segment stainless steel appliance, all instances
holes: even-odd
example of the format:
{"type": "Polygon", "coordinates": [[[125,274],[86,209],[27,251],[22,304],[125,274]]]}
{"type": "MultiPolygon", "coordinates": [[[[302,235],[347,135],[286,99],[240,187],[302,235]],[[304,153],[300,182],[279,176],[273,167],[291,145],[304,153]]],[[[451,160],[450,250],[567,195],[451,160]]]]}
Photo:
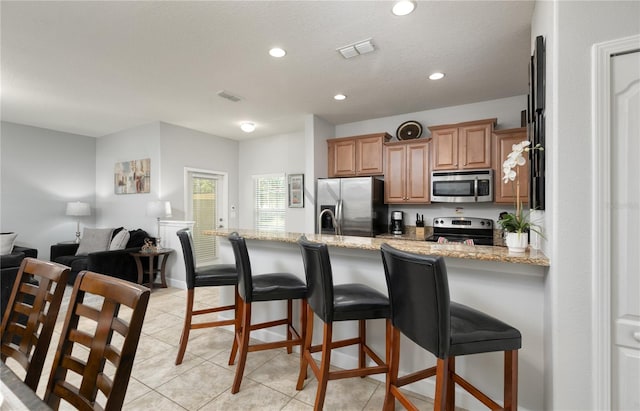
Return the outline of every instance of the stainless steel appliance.
{"type": "Polygon", "coordinates": [[[450,171],[433,171],[431,178],[431,202],[452,202],[456,203],[471,202],[493,202],[493,170],[489,169],[482,170],[450,171]]]}
{"type": "Polygon", "coordinates": [[[318,232],[325,234],[332,234],[371,237],[381,233],[386,233],[388,228],[388,207],[384,203],[384,183],[382,179],[375,177],[354,177],[352,178],[325,178],[317,180],[316,213],[318,217],[318,232]]]}
{"type": "Polygon", "coordinates": [[[403,211],[393,211],[391,214],[391,228],[390,233],[396,235],[400,235],[404,233],[403,215],[403,211]]]}
{"type": "Polygon", "coordinates": [[[463,217],[439,217],[433,219],[433,235],[426,238],[426,241],[445,243],[464,243],[476,245],[493,245],[493,221],[490,219],[463,217]]]}

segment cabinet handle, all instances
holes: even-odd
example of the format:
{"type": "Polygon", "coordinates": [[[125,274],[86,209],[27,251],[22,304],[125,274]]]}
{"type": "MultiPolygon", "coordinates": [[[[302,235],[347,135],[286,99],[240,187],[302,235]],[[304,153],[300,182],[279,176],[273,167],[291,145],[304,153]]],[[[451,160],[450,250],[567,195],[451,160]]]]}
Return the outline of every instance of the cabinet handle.
{"type": "Polygon", "coordinates": [[[636,341],[640,342],[640,331],[637,331],[633,333],[633,336],[636,341]]]}

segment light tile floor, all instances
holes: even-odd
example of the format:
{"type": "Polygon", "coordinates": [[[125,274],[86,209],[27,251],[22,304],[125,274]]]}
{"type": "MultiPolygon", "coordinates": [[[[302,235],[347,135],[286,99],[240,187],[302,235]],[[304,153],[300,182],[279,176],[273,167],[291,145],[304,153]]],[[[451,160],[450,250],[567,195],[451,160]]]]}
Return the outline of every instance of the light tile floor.
{"type": "MultiPolygon", "coordinates": [[[[299,366],[299,355],[295,352],[288,356],[285,348],[249,353],[240,392],[232,396],[230,392],[236,366],[227,365],[233,334],[225,329],[215,328],[192,330],[183,363],[178,366],[174,365],[183,323],[186,295],[186,291],[174,288],[153,289],[148,307],[130,381],[125,400],[123,410],[292,410],[312,410],[316,391],[317,383],[311,372],[303,390],[297,391],[295,387],[299,366]]],[[[329,382],[324,410],[381,410],[384,398],[384,383],[368,378],[352,378],[329,382]]],[[[43,397],[61,330],[71,289],[68,285],[37,393],[43,397]]],[[[218,288],[212,287],[196,289],[196,308],[216,304],[218,297],[218,288]]],[[[420,409],[433,409],[433,404],[430,399],[412,395],[412,399],[420,409]]],[[[20,377],[25,374],[10,361],[6,362],[20,377]]],[[[403,409],[398,401],[396,409],[403,409]]]]}

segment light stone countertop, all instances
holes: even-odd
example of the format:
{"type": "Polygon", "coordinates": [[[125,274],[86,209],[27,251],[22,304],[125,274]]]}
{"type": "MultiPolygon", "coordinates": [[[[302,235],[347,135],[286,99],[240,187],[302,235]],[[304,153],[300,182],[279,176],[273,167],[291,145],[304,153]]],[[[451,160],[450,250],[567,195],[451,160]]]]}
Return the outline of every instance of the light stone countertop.
{"type": "Polygon", "coordinates": [[[511,253],[506,247],[490,246],[473,246],[458,244],[440,244],[432,242],[387,238],[379,238],[311,234],[307,233],[273,232],[250,230],[217,229],[204,231],[204,234],[225,237],[235,231],[246,239],[292,243],[297,243],[300,236],[305,235],[308,240],[323,243],[333,247],[377,251],[384,242],[400,250],[418,254],[477,260],[545,266],[550,266],[549,259],[539,250],[529,250],[523,253],[511,253]]]}

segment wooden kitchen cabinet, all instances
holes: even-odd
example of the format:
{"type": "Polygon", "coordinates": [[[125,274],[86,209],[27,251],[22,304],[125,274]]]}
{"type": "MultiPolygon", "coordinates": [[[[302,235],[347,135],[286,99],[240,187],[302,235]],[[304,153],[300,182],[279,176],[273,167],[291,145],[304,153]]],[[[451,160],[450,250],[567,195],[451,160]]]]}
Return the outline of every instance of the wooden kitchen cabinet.
{"type": "Polygon", "coordinates": [[[441,170],[479,169],[492,167],[492,138],[493,128],[497,119],[489,119],[446,125],[441,125],[429,127],[432,139],[432,170],[441,170]]]}
{"type": "Polygon", "coordinates": [[[379,133],[350,137],[336,138],[327,140],[328,148],[328,177],[371,176],[382,175],[384,171],[383,147],[385,142],[392,137],[387,133],[379,133]]]}
{"type": "Polygon", "coordinates": [[[429,189],[429,141],[422,141],[418,140],[387,143],[384,148],[385,180],[385,203],[392,204],[418,203],[423,204],[430,202],[429,189]]]}
{"type": "MultiPolygon", "coordinates": [[[[526,127],[513,129],[497,130],[493,132],[494,138],[494,176],[495,182],[494,187],[495,197],[495,203],[503,203],[516,204],[516,181],[512,182],[504,183],[502,179],[503,175],[502,164],[512,150],[512,146],[527,139],[526,127]]],[[[528,155],[525,154],[526,164],[517,168],[517,179],[520,183],[520,196],[518,201],[525,203],[529,203],[529,181],[530,169],[528,155]]]]}

